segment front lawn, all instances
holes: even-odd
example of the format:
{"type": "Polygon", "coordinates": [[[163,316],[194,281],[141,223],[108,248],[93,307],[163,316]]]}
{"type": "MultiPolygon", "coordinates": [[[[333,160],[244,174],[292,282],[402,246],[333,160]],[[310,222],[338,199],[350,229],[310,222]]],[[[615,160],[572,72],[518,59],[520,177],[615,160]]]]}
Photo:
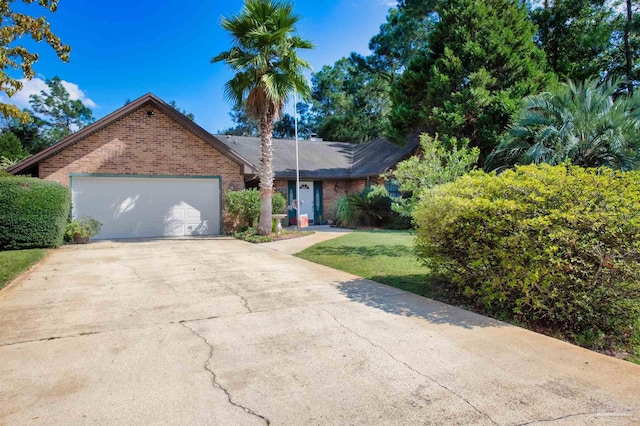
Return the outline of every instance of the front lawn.
{"type": "Polygon", "coordinates": [[[408,231],[357,231],[341,237],[317,244],[301,252],[297,256],[304,259],[363,277],[414,293],[433,298],[441,290],[436,289],[429,274],[429,270],[420,263],[413,251],[413,243],[416,237],[408,231]]]}
{"type": "Polygon", "coordinates": [[[5,251],[0,251],[0,290],[8,283],[19,274],[42,259],[47,254],[49,250],[45,249],[29,249],[25,250],[5,251]]]}

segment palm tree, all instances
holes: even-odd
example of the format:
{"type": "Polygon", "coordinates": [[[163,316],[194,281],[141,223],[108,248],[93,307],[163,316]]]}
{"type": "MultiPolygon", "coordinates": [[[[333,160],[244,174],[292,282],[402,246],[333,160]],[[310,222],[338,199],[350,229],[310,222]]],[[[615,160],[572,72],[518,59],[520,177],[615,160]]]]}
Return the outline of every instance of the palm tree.
{"type": "Polygon", "coordinates": [[[640,167],[640,99],[636,94],[632,96],[624,95],[613,98],[620,81],[608,82],[600,85],[594,80],[589,80],[582,83],[574,83],[570,81],[561,84],[551,93],[547,92],[526,98],[522,109],[504,140],[486,160],[485,170],[500,170],[516,164],[546,163],[554,165],[570,160],[573,164],[585,167],[597,167],[604,166],[621,170],[632,170],[640,167]]]}
{"type": "Polygon", "coordinates": [[[259,172],[261,205],[260,216],[257,233],[264,236],[271,232],[271,204],[274,176],[272,164],[273,154],[272,142],[274,121],[280,117],[285,102],[295,90],[304,98],[310,97],[310,89],[303,73],[304,69],[311,69],[309,63],[297,56],[297,49],[309,49],[313,47],[311,43],[296,35],[296,24],[301,18],[293,13],[293,5],[288,2],[279,2],[268,0],[245,0],[243,8],[236,16],[222,19],[221,26],[232,35],[233,47],[213,58],[212,62],[225,62],[237,75],[225,84],[225,96],[239,106],[244,103],[248,116],[258,120],[261,140],[259,172]]]}

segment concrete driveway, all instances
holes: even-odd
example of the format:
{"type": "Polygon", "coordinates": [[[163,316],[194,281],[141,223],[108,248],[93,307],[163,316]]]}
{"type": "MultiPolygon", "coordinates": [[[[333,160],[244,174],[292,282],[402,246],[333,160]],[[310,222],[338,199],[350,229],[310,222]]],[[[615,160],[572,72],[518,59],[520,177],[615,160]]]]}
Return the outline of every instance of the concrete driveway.
{"type": "Polygon", "coordinates": [[[219,424],[223,425],[280,424],[484,424],[511,425],[534,424],[626,424],[640,421],[640,367],[325,267],[319,266],[271,249],[225,238],[96,243],[59,249],[0,294],[0,424],[219,424]]]}

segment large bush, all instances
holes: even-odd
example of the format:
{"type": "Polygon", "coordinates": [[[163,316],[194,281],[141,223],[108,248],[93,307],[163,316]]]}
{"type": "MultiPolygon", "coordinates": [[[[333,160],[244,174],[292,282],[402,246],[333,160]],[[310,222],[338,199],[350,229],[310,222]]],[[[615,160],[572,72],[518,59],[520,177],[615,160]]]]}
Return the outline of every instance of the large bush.
{"type": "MultiPolygon", "coordinates": [[[[257,189],[253,188],[239,191],[229,191],[225,193],[225,205],[226,211],[234,223],[233,228],[243,230],[247,228],[252,227],[257,223],[260,213],[260,194],[257,189]]],[[[286,206],[286,200],[284,196],[278,192],[274,192],[272,196],[272,214],[282,214],[286,206]]]]}
{"type": "Polygon", "coordinates": [[[62,244],[65,227],[69,214],[71,202],[70,191],[59,184],[34,178],[20,177],[12,177],[8,178],[0,178],[0,229],[0,250],[48,247],[55,247],[62,244]]]}
{"type": "Polygon", "coordinates": [[[499,317],[513,317],[527,323],[553,327],[558,332],[575,337],[578,342],[590,346],[626,345],[640,337],[638,330],[640,315],[640,174],[636,172],[621,172],[608,169],[585,169],[574,166],[530,165],[507,171],[499,175],[475,172],[425,193],[414,215],[418,227],[417,252],[426,263],[451,279],[463,294],[487,312],[499,317]]]}

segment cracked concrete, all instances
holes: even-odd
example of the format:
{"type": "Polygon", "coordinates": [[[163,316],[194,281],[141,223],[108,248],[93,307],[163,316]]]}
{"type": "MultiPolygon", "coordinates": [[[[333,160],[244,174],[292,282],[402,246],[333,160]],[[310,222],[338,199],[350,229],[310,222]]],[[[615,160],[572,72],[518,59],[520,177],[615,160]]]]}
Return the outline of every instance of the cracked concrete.
{"type": "Polygon", "coordinates": [[[195,330],[191,328],[183,322],[180,323],[196,336],[202,340],[209,349],[208,357],[204,365],[204,369],[210,373],[212,377],[212,382],[213,386],[223,391],[225,394],[229,403],[232,405],[241,409],[245,412],[262,420],[268,425],[270,425],[270,421],[265,417],[255,412],[249,408],[238,403],[234,401],[231,395],[228,390],[221,385],[217,380],[216,374],[211,368],[211,360],[213,357],[213,346],[208,342],[206,338],[198,334],[195,330]]]}
{"type": "Polygon", "coordinates": [[[185,240],[155,240],[132,242],[104,242],[61,248],[0,293],[0,424],[190,424],[476,424],[483,425],[640,423],[640,367],[373,282],[294,258],[272,249],[225,238],[185,240]]]}
{"type": "Polygon", "coordinates": [[[433,378],[421,372],[410,365],[396,358],[392,354],[382,347],[376,344],[367,338],[350,329],[341,322],[330,312],[324,309],[322,310],[331,316],[333,320],[346,330],[369,343],[372,346],[382,351],[383,352],[395,361],[403,365],[410,370],[415,373],[431,381],[440,387],[463,401],[480,414],[488,419],[493,424],[498,425],[487,413],[484,413],[462,396],[450,389],[433,378]]]}

